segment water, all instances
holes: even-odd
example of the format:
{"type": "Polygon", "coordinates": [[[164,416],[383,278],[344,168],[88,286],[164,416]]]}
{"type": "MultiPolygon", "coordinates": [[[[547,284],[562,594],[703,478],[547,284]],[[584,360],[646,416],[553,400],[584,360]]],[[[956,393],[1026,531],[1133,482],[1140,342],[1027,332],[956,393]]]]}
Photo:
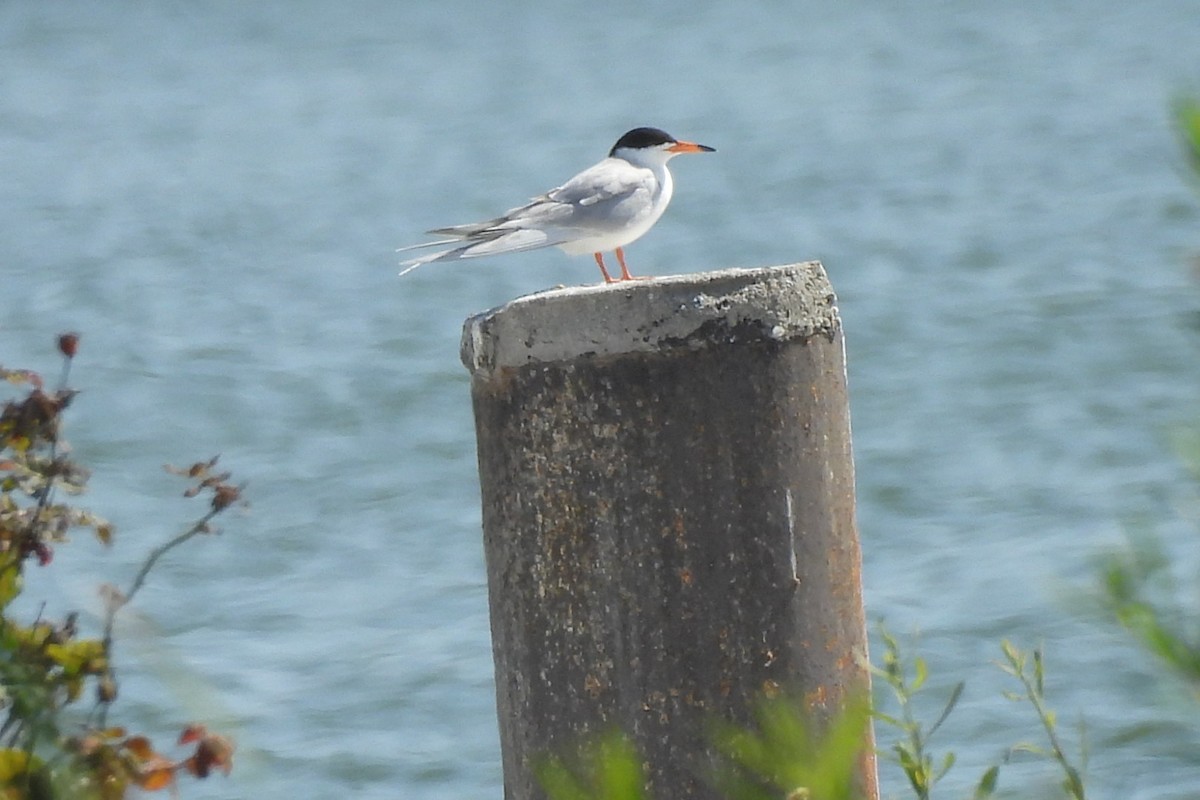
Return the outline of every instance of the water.
{"type": "MultiPolygon", "coordinates": [[[[648,123],[718,148],[718,154],[674,161],[678,194],[662,223],[628,252],[635,273],[669,273],[822,258],[836,284],[847,332],[869,614],[905,635],[915,630],[934,672],[929,707],[960,678],[969,688],[940,742],[960,754],[944,796],[960,796],[1008,744],[1037,735],[1031,715],[999,698],[998,639],[1048,646],[1051,700],[1066,723],[1085,715],[1094,750],[1089,774],[1096,798],[1182,798],[1200,795],[1195,707],[1118,635],[1080,619],[1065,598],[1132,517],[1154,524],[1185,567],[1196,567],[1195,530],[1185,521],[1192,490],[1169,449],[1171,428],[1196,419],[1197,290],[1188,268],[1200,244],[1200,212],[1187,184],[1165,111],[1173,91],[1196,83],[1200,30],[1194,2],[1138,3],[725,4],[559,3],[527,8],[459,3],[9,4],[0,5],[0,363],[56,371],[52,335],[69,327],[85,334],[73,381],[83,389],[69,431],[78,456],[96,469],[90,503],[121,527],[117,547],[107,551],[81,536],[31,581],[31,594],[95,612],[98,581],[127,582],[143,553],[201,511],[159,467],[220,453],[253,502],[224,521],[224,533],[174,554],[155,572],[121,631],[122,721],[164,739],[193,717],[230,731],[241,745],[233,777],[185,787],[187,797],[499,797],[500,784],[468,386],[457,356],[459,326],[466,315],[549,285],[596,280],[592,263],[553,251],[466,265],[433,265],[398,281],[393,250],[431,226],[473,220],[514,205],[599,158],[624,129],[648,123]]],[[[1049,772],[1020,766],[1004,773],[1003,785],[1024,792],[1045,787],[1049,772]]],[[[905,796],[900,777],[884,768],[886,792],[905,796]]]]}

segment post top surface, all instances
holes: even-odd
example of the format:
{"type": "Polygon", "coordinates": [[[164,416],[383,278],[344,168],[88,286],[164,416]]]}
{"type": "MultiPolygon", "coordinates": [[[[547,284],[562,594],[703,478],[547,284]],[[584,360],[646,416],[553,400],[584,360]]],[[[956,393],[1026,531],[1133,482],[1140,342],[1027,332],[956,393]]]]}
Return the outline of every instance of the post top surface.
{"type": "Polygon", "coordinates": [[[634,352],[656,352],[678,347],[704,347],[714,341],[714,335],[726,337],[736,329],[739,338],[781,341],[818,334],[832,335],[840,326],[833,289],[820,262],[812,261],[774,267],[726,270],[597,285],[560,288],[527,295],[466,319],[460,352],[464,365],[476,376],[486,377],[499,369],[634,352]]]}

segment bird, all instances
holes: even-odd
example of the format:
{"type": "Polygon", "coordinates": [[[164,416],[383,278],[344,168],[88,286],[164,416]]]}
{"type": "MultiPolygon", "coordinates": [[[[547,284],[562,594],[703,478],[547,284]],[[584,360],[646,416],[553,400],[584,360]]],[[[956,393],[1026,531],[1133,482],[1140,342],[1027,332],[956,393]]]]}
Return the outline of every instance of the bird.
{"type": "Polygon", "coordinates": [[[447,238],[401,248],[397,252],[436,247],[445,248],[401,263],[401,276],[427,263],[467,259],[557,246],[569,255],[592,253],[606,283],[634,279],[627,266],[623,248],[645,234],[660,218],[673,196],[673,179],[666,165],[673,157],[686,153],[716,152],[713,147],[677,139],[659,128],[637,127],[623,134],[611,149],[607,157],[553,189],[496,218],[480,222],[434,229],[427,233],[447,238]],[[619,278],[611,277],[602,253],[614,251],[622,273],[619,278]]]}

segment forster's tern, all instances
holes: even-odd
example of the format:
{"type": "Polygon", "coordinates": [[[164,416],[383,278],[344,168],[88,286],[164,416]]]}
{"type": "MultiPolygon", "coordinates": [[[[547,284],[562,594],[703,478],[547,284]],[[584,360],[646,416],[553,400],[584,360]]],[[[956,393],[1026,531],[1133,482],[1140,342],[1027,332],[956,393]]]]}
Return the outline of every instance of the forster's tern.
{"type": "Polygon", "coordinates": [[[614,251],[621,268],[621,280],[631,279],[622,248],[642,236],[657,222],[671,200],[674,185],[666,163],[680,153],[713,152],[714,148],[676,139],[660,129],[644,127],[631,130],[619,139],[605,159],[574,176],[564,184],[503,215],[487,221],[431,230],[429,234],[450,237],[405,248],[396,252],[430,247],[449,246],[442,250],[403,262],[400,276],[427,263],[480,257],[556,246],[572,256],[592,252],[606,282],[614,282],[604,263],[602,251],[614,251]]]}

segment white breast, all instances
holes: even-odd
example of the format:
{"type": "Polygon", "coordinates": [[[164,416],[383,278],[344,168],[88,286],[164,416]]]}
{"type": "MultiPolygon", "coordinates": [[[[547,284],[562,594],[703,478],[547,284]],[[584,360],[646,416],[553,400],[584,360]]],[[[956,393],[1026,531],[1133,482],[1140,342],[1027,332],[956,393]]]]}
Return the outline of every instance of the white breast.
{"type": "Polygon", "coordinates": [[[654,167],[634,167],[629,164],[628,173],[637,172],[636,185],[630,185],[629,191],[577,208],[571,239],[560,245],[560,249],[571,255],[612,251],[630,244],[648,232],[663,214],[673,196],[673,180],[665,165],[654,167]]]}

